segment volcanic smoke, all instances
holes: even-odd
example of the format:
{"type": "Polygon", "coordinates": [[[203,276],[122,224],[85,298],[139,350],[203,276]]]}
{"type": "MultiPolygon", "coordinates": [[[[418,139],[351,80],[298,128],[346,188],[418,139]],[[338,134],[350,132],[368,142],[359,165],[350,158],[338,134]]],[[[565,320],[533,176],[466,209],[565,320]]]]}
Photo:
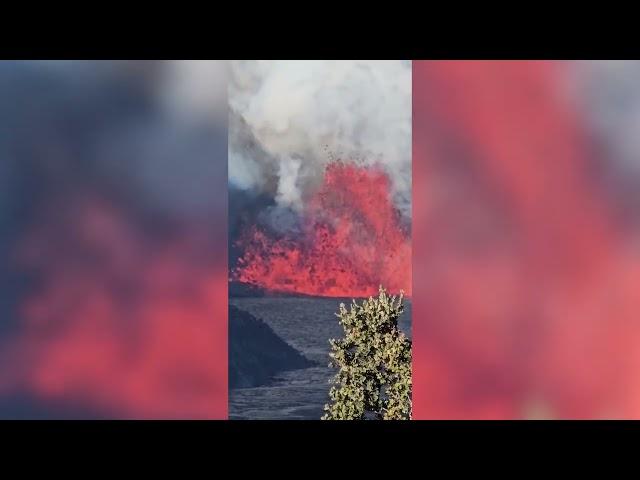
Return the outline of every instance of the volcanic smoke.
{"type": "Polygon", "coordinates": [[[235,245],[244,251],[231,275],[233,280],[243,282],[274,292],[291,293],[333,297],[366,297],[376,293],[380,284],[392,292],[404,290],[407,295],[411,295],[411,245],[409,228],[403,224],[401,215],[392,201],[390,180],[384,169],[373,166],[362,166],[347,162],[335,161],[326,166],[322,183],[304,205],[301,215],[301,227],[298,231],[275,235],[255,225],[249,226],[240,236],[235,245]]]}

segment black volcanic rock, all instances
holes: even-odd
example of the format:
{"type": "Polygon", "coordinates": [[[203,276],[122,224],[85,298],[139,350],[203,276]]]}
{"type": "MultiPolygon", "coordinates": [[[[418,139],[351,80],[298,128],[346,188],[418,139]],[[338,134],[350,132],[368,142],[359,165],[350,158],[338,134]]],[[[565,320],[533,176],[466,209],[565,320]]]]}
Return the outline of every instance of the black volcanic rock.
{"type": "Polygon", "coordinates": [[[229,388],[243,388],[259,386],[268,383],[273,376],[284,371],[307,368],[316,365],[283,340],[263,321],[244,311],[232,305],[229,305],[229,388]]]}
{"type": "MultiPolygon", "coordinates": [[[[228,284],[228,292],[229,298],[244,298],[248,297],[252,298],[271,297],[278,298],[276,297],[295,298],[327,298],[322,296],[293,292],[285,292],[265,290],[264,288],[247,283],[236,281],[230,281],[228,284]]],[[[351,303],[351,298],[349,298],[347,303],[351,303]]]]}
{"type": "Polygon", "coordinates": [[[228,287],[228,294],[230,298],[254,297],[261,297],[265,296],[264,290],[256,286],[250,285],[251,284],[235,281],[230,281],[228,287]]]}

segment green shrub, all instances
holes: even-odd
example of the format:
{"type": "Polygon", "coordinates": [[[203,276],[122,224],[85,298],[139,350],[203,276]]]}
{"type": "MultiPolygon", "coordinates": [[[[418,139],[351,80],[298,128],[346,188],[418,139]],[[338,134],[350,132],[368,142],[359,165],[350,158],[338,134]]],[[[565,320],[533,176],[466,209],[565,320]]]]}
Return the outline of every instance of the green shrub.
{"type": "Polygon", "coordinates": [[[398,320],[404,309],[402,291],[399,297],[389,297],[384,289],[380,287],[378,298],[371,297],[360,305],[354,300],[348,311],[342,303],[337,315],[344,330],[344,338],[329,340],[332,347],[330,367],[339,369],[332,381],[332,385],[329,395],[332,402],[325,406],[323,420],[405,420],[411,418],[411,392],[412,388],[411,369],[411,342],[398,328],[398,320]]]}

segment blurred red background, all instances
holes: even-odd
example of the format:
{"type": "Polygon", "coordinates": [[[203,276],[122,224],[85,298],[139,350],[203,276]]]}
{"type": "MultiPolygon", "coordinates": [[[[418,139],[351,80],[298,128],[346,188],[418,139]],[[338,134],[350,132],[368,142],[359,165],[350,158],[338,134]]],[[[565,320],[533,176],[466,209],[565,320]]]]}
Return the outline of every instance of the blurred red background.
{"type": "Polygon", "coordinates": [[[640,280],[640,258],[637,245],[638,189],[640,182],[634,159],[640,163],[640,152],[626,144],[635,126],[637,65],[620,62],[484,61],[414,61],[413,70],[413,261],[414,417],[418,419],[609,418],[640,418],[640,298],[635,290],[640,280]]]}
{"type": "Polygon", "coordinates": [[[0,240],[0,418],[227,418],[227,302],[226,77],[222,64],[208,61],[0,61],[0,240]]]}

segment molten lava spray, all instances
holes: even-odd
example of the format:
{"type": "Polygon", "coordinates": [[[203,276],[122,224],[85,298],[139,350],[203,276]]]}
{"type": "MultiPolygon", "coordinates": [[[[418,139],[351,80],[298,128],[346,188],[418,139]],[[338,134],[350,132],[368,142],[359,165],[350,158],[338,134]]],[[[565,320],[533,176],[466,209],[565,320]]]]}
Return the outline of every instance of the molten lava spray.
{"type": "Polygon", "coordinates": [[[407,295],[411,295],[411,244],[409,229],[402,224],[401,217],[391,199],[389,176],[380,168],[359,166],[353,163],[333,162],[326,167],[322,184],[304,205],[300,231],[277,237],[255,226],[249,227],[237,242],[244,253],[232,273],[232,279],[263,288],[270,291],[336,297],[363,297],[375,294],[380,284],[392,292],[404,290],[407,295]]]}

